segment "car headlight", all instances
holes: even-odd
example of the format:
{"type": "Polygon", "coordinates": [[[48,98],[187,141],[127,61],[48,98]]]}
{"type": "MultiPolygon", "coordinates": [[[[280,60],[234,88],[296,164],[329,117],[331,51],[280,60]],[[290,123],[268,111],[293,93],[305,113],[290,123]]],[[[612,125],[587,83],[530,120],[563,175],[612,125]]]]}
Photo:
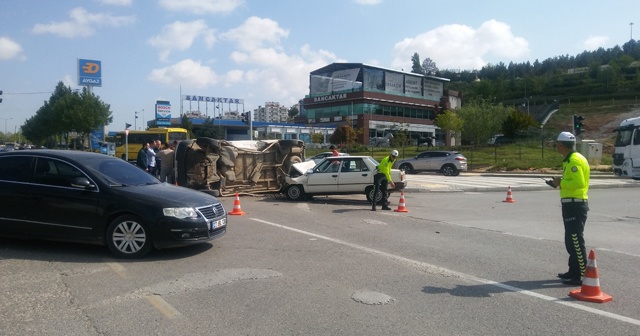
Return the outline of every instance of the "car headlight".
{"type": "Polygon", "coordinates": [[[194,208],[186,207],[182,207],[180,208],[163,208],[163,212],[165,216],[171,217],[175,217],[180,219],[189,218],[196,218],[199,216],[194,208]]]}

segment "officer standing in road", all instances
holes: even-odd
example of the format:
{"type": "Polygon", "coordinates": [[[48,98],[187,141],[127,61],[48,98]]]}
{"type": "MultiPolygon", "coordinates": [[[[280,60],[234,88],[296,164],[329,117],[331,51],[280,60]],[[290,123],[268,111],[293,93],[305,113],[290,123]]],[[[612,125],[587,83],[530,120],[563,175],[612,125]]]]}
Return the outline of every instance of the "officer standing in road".
{"type": "Polygon", "coordinates": [[[391,177],[391,169],[398,155],[398,151],[393,149],[390,155],[382,159],[378,167],[378,172],[374,176],[374,191],[372,203],[372,211],[376,211],[376,203],[375,201],[378,191],[381,191],[382,195],[382,210],[391,210],[388,205],[387,196],[388,185],[390,185],[393,190],[395,185],[391,177]]]}
{"type": "Polygon", "coordinates": [[[557,274],[566,285],[581,285],[586,267],[586,250],[583,234],[588,212],[588,193],[590,174],[590,167],[586,158],[575,150],[576,140],[575,136],[569,132],[561,132],[557,139],[557,151],[566,157],[562,163],[563,172],[562,177],[554,177],[553,182],[554,186],[560,187],[561,206],[565,232],[565,243],[566,249],[569,254],[568,272],[557,274]]]}

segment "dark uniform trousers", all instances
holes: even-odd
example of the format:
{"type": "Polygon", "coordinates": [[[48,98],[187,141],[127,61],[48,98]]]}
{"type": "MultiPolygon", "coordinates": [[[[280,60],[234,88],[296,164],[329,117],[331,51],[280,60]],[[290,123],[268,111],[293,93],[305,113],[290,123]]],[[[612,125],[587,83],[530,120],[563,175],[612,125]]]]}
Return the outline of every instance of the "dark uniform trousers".
{"type": "Polygon", "coordinates": [[[379,191],[383,192],[382,193],[381,205],[386,206],[387,204],[387,198],[388,182],[386,176],[382,173],[378,173],[374,175],[374,198],[372,202],[373,207],[375,207],[375,199],[378,192],[379,191]]]}
{"type": "Polygon", "coordinates": [[[584,275],[587,260],[586,249],[583,234],[589,208],[587,201],[583,202],[574,202],[562,203],[562,214],[565,231],[565,243],[566,249],[570,256],[568,261],[569,273],[575,280],[584,275]]]}

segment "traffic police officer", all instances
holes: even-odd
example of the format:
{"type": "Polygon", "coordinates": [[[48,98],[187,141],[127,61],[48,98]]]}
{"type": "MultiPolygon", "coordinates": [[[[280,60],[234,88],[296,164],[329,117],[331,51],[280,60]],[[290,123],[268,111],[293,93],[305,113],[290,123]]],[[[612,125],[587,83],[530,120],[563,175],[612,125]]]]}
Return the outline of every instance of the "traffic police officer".
{"type": "Polygon", "coordinates": [[[588,193],[590,174],[590,167],[586,158],[575,150],[576,137],[569,132],[561,132],[557,139],[557,151],[566,157],[562,163],[563,172],[562,177],[555,177],[552,182],[556,187],[560,187],[561,206],[565,232],[565,243],[566,249],[569,254],[568,272],[558,274],[565,284],[572,285],[581,285],[586,267],[586,250],[583,234],[588,212],[588,193]]]}
{"type": "Polygon", "coordinates": [[[381,191],[382,195],[382,210],[391,210],[388,205],[387,196],[388,185],[390,185],[393,190],[395,185],[391,177],[391,169],[398,155],[398,151],[393,149],[391,153],[388,157],[383,158],[378,166],[378,172],[374,176],[374,191],[372,203],[372,211],[376,211],[376,203],[375,201],[378,191],[381,191]]]}

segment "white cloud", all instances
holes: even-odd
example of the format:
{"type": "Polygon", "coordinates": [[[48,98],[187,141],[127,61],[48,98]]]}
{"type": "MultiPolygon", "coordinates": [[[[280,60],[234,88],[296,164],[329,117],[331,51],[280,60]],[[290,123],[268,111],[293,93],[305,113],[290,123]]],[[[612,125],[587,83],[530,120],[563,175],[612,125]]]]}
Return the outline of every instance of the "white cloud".
{"type": "Polygon", "coordinates": [[[524,38],[514,36],[509,25],[493,20],[485,21],[477,30],[465,25],[455,24],[442,26],[418,35],[412,38],[407,38],[395,44],[394,49],[395,56],[391,66],[396,69],[412,69],[411,56],[416,52],[420,55],[421,59],[430,58],[435,61],[439,69],[478,69],[487,64],[486,57],[493,56],[507,57],[514,60],[523,59],[529,54],[528,42],[524,38]]]}
{"type": "Polygon", "coordinates": [[[247,51],[267,46],[280,47],[280,40],[289,36],[289,31],[281,28],[277,22],[270,19],[263,19],[254,16],[249,18],[240,26],[221,34],[221,38],[231,41],[237,44],[240,50],[247,51]]]}
{"type": "Polygon", "coordinates": [[[27,59],[23,54],[23,49],[20,44],[19,44],[7,37],[0,37],[0,60],[8,60],[16,58],[22,60],[27,59]]]}
{"type": "Polygon", "coordinates": [[[218,77],[210,67],[202,65],[199,61],[195,61],[191,59],[185,59],[171,66],[152,70],[148,78],[152,81],[158,83],[171,86],[176,86],[180,85],[188,89],[202,89],[214,85],[218,82],[218,77]]]}
{"type": "Polygon", "coordinates": [[[160,59],[166,61],[170,53],[175,50],[182,51],[190,48],[197,37],[202,37],[208,48],[210,48],[214,45],[216,40],[214,30],[208,28],[208,27],[204,20],[197,20],[190,22],[185,22],[177,21],[164,27],[161,34],[151,38],[149,42],[151,45],[160,49],[160,59]]]}
{"type": "Polygon", "coordinates": [[[246,2],[243,0],[160,0],[159,4],[166,9],[172,11],[181,11],[190,12],[194,14],[225,13],[229,13],[246,2]]]}
{"type": "Polygon", "coordinates": [[[363,5],[376,5],[381,3],[383,1],[381,0],[354,0],[355,3],[363,5]]]}
{"type": "Polygon", "coordinates": [[[289,55],[270,48],[255,49],[247,52],[234,52],[230,58],[240,66],[249,69],[242,72],[236,71],[230,71],[223,79],[225,86],[242,85],[246,87],[248,93],[259,92],[262,96],[266,96],[285,105],[295,104],[299,99],[308,93],[308,73],[316,69],[325,66],[329,63],[341,61],[333,53],[323,50],[313,50],[306,44],[300,49],[299,54],[289,55]]]}
{"type": "Polygon", "coordinates": [[[595,50],[601,47],[604,47],[609,42],[610,38],[607,36],[590,36],[590,37],[586,39],[583,43],[585,50],[595,50]]]}
{"type": "Polygon", "coordinates": [[[133,0],[102,0],[101,2],[106,5],[127,6],[131,6],[133,2],[133,0]]]}
{"type": "Polygon", "coordinates": [[[115,16],[99,13],[96,14],[90,13],[83,8],[78,7],[70,11],[70,21],[62,22],[54,22],[47,24],[37,24],[33,27],[32,32],[38,34],[43,34],[48,33],[68,38],[79,37],[85,37],[92,36],[95,32],[94,26],[119,27],[135,22],[134,16],[115,16]]]}

